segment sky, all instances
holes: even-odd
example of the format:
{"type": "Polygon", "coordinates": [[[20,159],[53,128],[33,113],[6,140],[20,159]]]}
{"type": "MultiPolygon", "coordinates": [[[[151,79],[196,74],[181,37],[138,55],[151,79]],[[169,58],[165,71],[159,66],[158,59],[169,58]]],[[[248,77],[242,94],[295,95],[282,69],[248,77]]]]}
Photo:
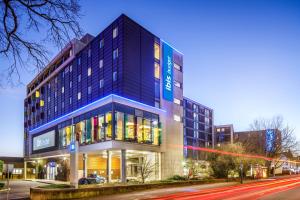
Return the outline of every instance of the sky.
{"type": "MultiPolygon", "coordinates": [[[[115,0],[105,1],[88,0],[80,2],[82,9],[82,15],[80,22],[84,31],[93,35],[97,35],[116,18],[123,13],[127,15],[159,37],[166,41],[184,54],[184,64],[183,68],[184,74],[184,95],[214,109],[215,124],[233,124],[236,131],[247,130],[251,122],[256,118],[269,118],[275,115],[282,115],[286,123],[295,128],[297,136],[300,140],[300,19],[300,1],[238,0],[183,1],[167,0],[161,1],[147,0],[115,0]]],[[[25,97],[25,86],[0,88],[0,120],[1,124],[0,137],[0,156],[23,156],[23,101],[25,97]]],[[[34,73],[23,74],[22,80],[26,84],[34,77],[34,73]]],[[[52,57],[59,51],[54,47],[48,47],[52,57]]],[[[5,60],[0,60],[0,70],[5,69],[5,60]]],[[[35,33],[27,33],[29,38],[34,37],[35,33]]]]}

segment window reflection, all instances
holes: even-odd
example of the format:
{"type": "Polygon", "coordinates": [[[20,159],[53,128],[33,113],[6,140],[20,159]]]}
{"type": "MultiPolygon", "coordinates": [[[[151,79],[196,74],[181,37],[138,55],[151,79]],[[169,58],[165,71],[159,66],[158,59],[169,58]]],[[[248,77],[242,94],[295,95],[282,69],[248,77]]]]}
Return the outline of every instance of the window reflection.
{"type": "Polygon", "coordinates": [[[115,115],[115,121],[116,119],[115,128],[115,139],[118,140],[123,140],[123,134],[124,118],[124,113],[118,112],[116,112],[115,115]]]}
{"type": "Polygon", "coordinates": [[[112,134],[112,116],[111,112],[109,112],[105,114],[105,126],[106,124],[105,130],[106,136],[106,140],[111,140],[112,134]]]}
{"type": "Polygon", "coordinates": [[[134,117],[133,115],[125,114],[125,139],[128,141],[134,141],[136,139],[135,134],[135,128],[134,117]]]}

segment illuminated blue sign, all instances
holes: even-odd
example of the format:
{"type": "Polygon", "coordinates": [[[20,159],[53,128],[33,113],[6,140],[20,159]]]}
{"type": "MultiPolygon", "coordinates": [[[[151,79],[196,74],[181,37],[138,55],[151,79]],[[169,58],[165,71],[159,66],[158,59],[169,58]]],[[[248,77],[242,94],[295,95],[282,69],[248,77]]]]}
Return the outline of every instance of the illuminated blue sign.
{"type": "Polygon", "coordinates": [[[272,151],[274,146],[275,134],[274,130],[270,129],[269,129],[267,130],[266,131],[266,137],[265,135],[266,139],[266,150],[267,152],[271,152],[272,151]]]}
{"type": "Polygon", "coordinates": [[[76,148],[75,142],[74,141],[70,143],[70,147],[68,148],[70,148],[70,152],[75,152],[76,148]]]}
{"type": "Polygon", "coordinates": [[[164,99],[169,101],[173,101],[173,61],[173,49],[167,44],[165,43],[164,42],[162,47],[163,49],[163,97],[164,99]]]}

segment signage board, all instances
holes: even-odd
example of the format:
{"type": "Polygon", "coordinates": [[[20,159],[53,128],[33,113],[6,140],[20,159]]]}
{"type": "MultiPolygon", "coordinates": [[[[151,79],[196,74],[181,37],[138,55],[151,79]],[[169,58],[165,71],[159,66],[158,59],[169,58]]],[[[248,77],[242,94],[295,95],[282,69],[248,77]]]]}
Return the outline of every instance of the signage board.
{"type": "Polygon", "coordinates": [[[266,134],[265,138],[266,136],[266,150],[267,152],[271,152],[273,150],[275,139],[275,133],[273,129],[269,129],[265,131],[267,132],[264,134],[266,134]]]}
{"type": "Polygon", "coordinates": [[[174,88],[173,79],[173,50],[168,44],[164,43],[162,44],[163,54],[163,98],[166,100],[174,102],[173,101],[173,86],[174,88]]]}
{"type": "Polygon", "coordinates": [[[33,151],[35,151],[51,147],[55,146],[55,130],[52,130],[52,131],[45,133],[41,135],[37,136],[33,138],[33,151]]]}

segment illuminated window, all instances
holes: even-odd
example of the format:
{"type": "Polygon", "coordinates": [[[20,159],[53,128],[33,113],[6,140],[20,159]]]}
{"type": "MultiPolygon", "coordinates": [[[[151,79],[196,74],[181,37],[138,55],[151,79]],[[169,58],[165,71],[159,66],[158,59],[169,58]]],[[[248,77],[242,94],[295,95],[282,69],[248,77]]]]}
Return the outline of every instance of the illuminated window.
{"type": "Polygon", "coordinates": [[[81,74],[79,74],[78,77],[78,82],[81,82],[81,74]]]}
{"type": "Polygon", "coordinates": [[[154,55],[155,59],[159,60],[160,58],[160,48],[159,44],[155,43],[154,44],[154,55]]]}
{"type": "Polygon", "coordinates": [[[143,142],[150,143],[151,141],[151,137],[152,139],[151,134],[151,123],[149,119],[143,119],[143,142]]]}
{"type": "Polygon", "coordinates": [[[79,56],[78,61],[78,65],[81,65],[81,58],[79,56]]]}
{"type": "Polygon", "coordinates": [[[41,97],[40,96],[40,92],[37,90],[36,89],[35,96],[37,98],[41,97]]]}
{"type": "Polygon", "coordinates": [[[134,128],[135,130],[134,121],[134,117],[133,115],[125,114],[124,119],[125,117],[125,139],[130,141],[135,140],[135,133],[134,128]]]}
{"type": "Polygon", "coordinates": [[[88,76],[91,76],[92,70],[90,66],[88,69],[88,76]]]}
{"type": "Polygon", "coordinates": [[[99,83],[99,87],[102,88],[103,88],[104,84],[104,79],[101,79],[99,83]]]}
{"type": "Polygon", "coordinates": [[[103,60],[102,58],[99,62],[99,68],[102,68],[103,66],[103,60]]]}
{"type": "Polygon", "coordinates": [[[153,122],[152,120],[152,128],[153,140],[153,144],[155,145],[159,145],[159,139],[160,133],[158,125],[158,120],[154,120],[153,122]]]}
{"type": "Polygon", "coordinates": [[[64,102],[62,102],[62,108],[64,108],[64,102]]]}
{"type": "Polygon", "coordinates": [[[116,81],[117,79],[117,72],[113,72],[113,81],[116,81]]]}
{"type": "Polygon", "coordinates": [[[180,116],[178,115],[174,115],[174,120],[180,122],[181,120],[180,116]]]}
{"type": "Polygon", "coordinates": [[[69,100],[69,104],[72,104],[72,97],[70,97],[69,100]]]}
{"type": "Polygon", "coordinates": [[[78,93],[77,97],[79,101],[81,98],[81,92],[78,92],[78,93]]]}
{"type": "Polygon", "coordinates": [[[143,122],[141,117],[137,117],[137,139],[139,143],[142,143],[143,141],[143,125],[142,121],[143,122]]]}
{"type": "Polygon", "coordinates": [[[104,39],[101,39],[99,43],[99,47],[100,49],[103,48],[104,44],[104,39]]]}
{"type": "Polygon", "coordinates": [[[43,107],[44,105],[44,101],[42,100],[40,100],[40,107],[43,107]]]}
{"type": "Polygon", "coordinates": [[[88,57],[91,57],[91,49],[89,49],[88,52],[88,57]]]}
{"type": "Polygon", "coordinates": [[[115,27],[113,30],[113,38],[116,38],[118,34],[118,27],[115,27]]]}
{"type": "Polygon", "coordinates": [[[174,103],[180,105],[181,105],[181,100],[180,100],[176,98],[174,98],[174,103]]]}
{"type": "Polygon", "coordinates": [[[64,93],[64,87],[62,87],[62,93],[64,93]]]}
{"type": "Polygon", "coordinates": [[[106,140],[111,140],[112,134],[112,114],[113,113],[109,112],[105,114],[105,118],[106,126],[105,130],[106,136],[106,140]]]}
{"type": "Polygon", "coordinates": [[[48,102],[50,102],[50,96],[48,96],[48,102]]]}
{"type": "Polygon", "coordinates": [[[72,81],[69,82],[69,87],[72,88],[72,81]]]}
{"type": "Polygon", "coordinates": [[[57,106],[54,107],[54,111],[56,114],[57,110],[57,106]]]}
{"type": "Polygon", "coordinates": [[[104,140],[105,138],[105,129],[104,125],[105,123],[104,119],[104,115],[100,115],[98,118],[98,123],[99,127],[98,132],[98,140],[104,140]]]}
{"type": "Polygon", "coordinates": [[[159,64],[155,62],[155,71],[154,72],[155,78],[159,79],[160,77],[160,65],[159,64]]]}
{"type": "Polygon", "coordinates": [[[88,88],[88,94],[91,94],[92,92],[92,87],[90,85],[88,88]]]}
{"type": "Polygon", "coordinates": [[[118,48],[114,50],[113,53],[113,59],[119,58],[118,57],[118,48]]]}
{"type": "Polygon", "coordinates": [[[123,134],[124,118],[124,113],[118,112],[116,112],[115,115],[115,121],[116,119],[115,128],[115,139],[118,140],[123,140],[123,134]]]}
{"type": "Polygon", "coordinates": [[[72,72],[72,65],[70,65],[69,70],[69,72],[72,72]]]}
{"type": "Polygon", "coordinates": [[[57,98],[57,92],[55,90],[54,97],[57,98]]]}
{"type": "Polygon", "coordinates": [[[182,71],[182,67],[179,65],[175,63],[174,64],[174,68],[179,71],[182,71]]]}

